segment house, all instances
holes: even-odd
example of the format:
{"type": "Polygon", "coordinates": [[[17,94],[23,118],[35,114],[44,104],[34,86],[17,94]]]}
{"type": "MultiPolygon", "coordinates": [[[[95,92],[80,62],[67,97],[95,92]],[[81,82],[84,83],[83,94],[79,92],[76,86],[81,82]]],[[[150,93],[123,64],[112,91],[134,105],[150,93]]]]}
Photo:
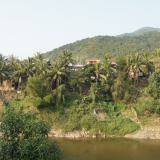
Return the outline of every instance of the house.
{"type": "Polygon", "coordinates": [[[69,63],[68,68],[69,66],[70,70],[75,70],[73,71],[80,69],[84,69],[84,65],[74,65],[71,63],[69,63]]]}
{"type": "Polygon", "coordinates": [[[27,85],[28,77],[28,75],[24,74],[20,77],[22,78],[19,78],[19,82],[18,83],[18,78],[12,79],[11,80],[11,75],[8,75],[8,79],[3,81],[2,85],[0,85],[0,90],[8,91],[12,90],[11,91],[17,90],[19,85],[19,90],[21,90],[21,91],[25,89],[27,85]]]}
{"type": "Polygon", "coordinates": [[[85,62],[88,64],[92,64],[99,63],[101,61],[93,57],[85,62]]]}
{"type": "Polygon", "coordinates": [[[129,79],[133,80],[135,80],[133,79],[138,77],[138,79],[142,79],[143,77],[143,72],[137,72],[137,74],[136,74],[133,72],[129,72],[128,77],[129,79]]]}

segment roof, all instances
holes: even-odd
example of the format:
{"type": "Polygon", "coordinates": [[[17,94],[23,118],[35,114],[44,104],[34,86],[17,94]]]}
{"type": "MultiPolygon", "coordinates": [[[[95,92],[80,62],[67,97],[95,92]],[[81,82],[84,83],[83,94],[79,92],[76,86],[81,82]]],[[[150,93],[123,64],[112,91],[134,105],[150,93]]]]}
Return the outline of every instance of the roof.
{"type": "Polygon", "coordinates": [[[93,57],[88,60],[86,61],[95,61],[100,60],[95,58],[95,57],[93,57]]]}

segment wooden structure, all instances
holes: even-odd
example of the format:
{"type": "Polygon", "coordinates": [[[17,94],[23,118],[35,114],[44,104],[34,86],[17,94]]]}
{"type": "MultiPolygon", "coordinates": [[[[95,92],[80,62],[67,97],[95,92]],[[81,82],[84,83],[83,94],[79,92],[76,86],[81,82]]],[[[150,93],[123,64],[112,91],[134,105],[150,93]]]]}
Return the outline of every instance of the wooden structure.
{"type": "Polygon", "coordinates": [[[85,62],[88,64],[92,64],[99,63],[101,61],[93,57],[85,62]]]}
{"type": "Polygon", "coordinates": [[[138,78],[139,79],[143,78],[143,72],[138,72],[136,75],[134,72],[130,72],[129,75],[129,79],[134,80],[134,78],[138,78]]]}
{"type": "Polygon", "coordinates": [[[12,90],[11,91],[17,90],[19,85],[19,90],[23,91],[26,87],[27,86],[28,76],[24,74],[24,75],[21,76],[21,81],[20,78],[18,83],[18,79],[12,79],[9,77],[8,76],[8,80],[4,80],[1,87],[1,84],[0,86],[0,90],[8,91],[12,90]]]}
{"type": "Polygon", "coordinates": [[[79,69],[84,69],[84,65],[74,65],[70,63],[69,62],[68,68],[69,66],[70,70],[74,70],[75,71],[79,69]]]}

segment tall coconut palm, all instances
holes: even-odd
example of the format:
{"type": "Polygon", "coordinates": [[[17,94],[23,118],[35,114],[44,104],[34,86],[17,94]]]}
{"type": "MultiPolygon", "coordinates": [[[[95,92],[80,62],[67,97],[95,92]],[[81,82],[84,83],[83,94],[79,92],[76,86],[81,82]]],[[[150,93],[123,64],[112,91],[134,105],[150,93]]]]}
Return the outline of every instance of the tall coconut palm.
{"type": "Polygon", "coordinates": [[[19,61],[18,61],[15,66],[15,68],[16,68],[11,77],[11,79],[14,79],[16,83],[17,81],[18,83],[18,91],[20,88],[20,84],[22,80],[21,77],[25,72],[25,70],[23,62],[19,61]]]}
{"type": "Polygon", "coordinates": [[[147,51],[143,54],[143,58],[144,64],[146,65],[146,69],[149,76],[155,69],[153,61],[153,55],[150,55],[149,51],[147,51]]]}
{"type": "Polygon", "coordinates": [[[12,54],[8,56],[7,60],[8,60],[9,68],[12,72],[13,71],[17,68],[15,68],[16,66],[16,62],[18,58],[18,57],[12,54]]]}
{"type": "Polygon", "coordinates": [[[106,81],[106,76],[105,76],[101,74],[100,75],[101,67],[100,63],[95,63],[95,69],[96,79],[96,83],[98,81],[99,77],[104,78],[106,81]]]}
{"type": "Polygon", "coordinates": [[[45,60],[40,60],[42,61],[37,61],[34,67],[35,69],[34,74],[35,72],[35,76],[39,77],[40,80],[43,80],[50,75],[49,74],[50,69],[48,65],[43,61],[45,60]]]}
{"type": "Polygon", "coordinates": [[[69,62],[70,63],[74,64],[75,62],[76,61],[72,59],[72,53],[67,50],[69,49],[66,49],[62,51],[62,56],[61,54],[60,58],[62,62],[63,64],[64,62],[65,67],[68,66],[69,62]]]}
{"type": "Polygon", "coordinates": [[[138,73],[141,71],[145,72],[146,65],[143,63],[142,57],[139,53],[135,53],[137,54],[133,55],[133,63],[132,61],[133,65],[132,63],[133,67],[133,71],[135,75],[135,76],[134,80],[136,77],[137,83],[138,85],[138,73]]]}
{"type": "Polygon", "coordinates": [[[4,55],[0,54],[0,62],[4,64],[5,65],[6,65],[7,59],[4,55]]]}
{"type": "Polygon", "coordinates": [[[53,75],[50,83],[51,85],[51,89],[52,87],[53,80],[56,80],[56,83],[57,87],[58,87],[62,80],[62,76],[67,76],[67,74],[65,72],[65,66],[64,68],[63,63],[61,63],[60,59],[58,59],[54,62],[53,62],[52,66],[53,66],[51,74],[53,75]]]}
{"type": "Polygon", "coordinates": [[[34,58],[32,58],[28,57],[28,59],[25,63],[25,67],[24,65],[25,69],[25,73],[28,75],[29,75],[33,76],[35,69],[35,67],[34,58]]]}
{"type": "MultiPolygon", "coordinates": [[[[73,60],[72,55],[72,53],[67,50],[69,49],[64,49],[66,50],[62,50],[62,54],[60,56],[61,63],[64,65],[65,69],[65,70],[70,68],[68,68],[69,63],[70,63],[74,64],[75,62],[75,60],[73,60]]],[[[65,82],[66,80],[66,75],[65,77],[65,82]]]]}
{"type": "Polygon", "coordinates": [[[117,71],[116,70],[112,64],[111,57],[109,54],[105,54],[107,55],[103,56],[102,67],[102,68],[106,73],[106,78],[111,77],[113,77],[113,73],[117,71]]]}
{"type": "Polygon", "coordinates": [[[34,54],[35,57],[34,58],[39,61],[43,60],[43,57],[41,53],[40,52],[36,52],[38,53],[34,54]]]}
{"type": "Polygon", "coordinates": [[[128,77],[130,73],[133,72],[133,65],[132,58],[129,54],[126,59],[126,65],[124,69],[124,71],[126,71],[128,75],[128,77]]]}

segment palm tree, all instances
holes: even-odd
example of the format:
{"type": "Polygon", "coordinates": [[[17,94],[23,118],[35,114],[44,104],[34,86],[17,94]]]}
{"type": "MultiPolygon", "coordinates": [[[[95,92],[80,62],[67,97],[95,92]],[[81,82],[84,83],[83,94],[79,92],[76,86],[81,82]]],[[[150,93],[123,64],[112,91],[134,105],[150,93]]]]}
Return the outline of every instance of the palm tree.
{"type": "Polygon", "coordinates": [[[72,53],[69,53],[68,49],[64,49],[66,50],[62,50],[62,56],[61,54],[60,59],[62,60],[62,64],[63,62],[66,68],[70,62],[71,63],[74,64],[75,62],[76,61],[72,59],[72,53]]]}
{"type": "Polygon", "coordinates": [[[40,61],[43,60],[43,57],[41,53],[39,52],[38,51],[35,55],[34,53],[35,59],[40,61]]]}
{"type": "Polygon", "coordinates": [[[49,76],[50,69],[48,65],[43,61],[45,60],[40,60],[42,61],[37,61],[35,65],[34,70],[35,76],[39,77],[40,80],[44,80],[45,78],[49,76]]]}
{"type": "Polygon", "coordinates": [[[33,76],[35,69],[34,65],[35,67],[34,58],[32,58],[28,57],[28,59],[25,63],[25,72],[28,76],[29,75],[33,76]]]}
{"type": "Polygon", "coordinates": [[[116,70],[112,64],[111,57],[109,54],[105,54],[107,55],[103,56],[102,67],[102,68],[106,73],[106,78],[111,77],[113,77],[113,73],[117,71],[116,70]]]}
{"type": "Polygon", "coordinates": [[[101,74],[100,75],[101,67],[100,63],[95,63],[95,65],[94,63],[95,67],[96,79],[96,83],[98,81],[99,77],[104,78],[106,81],[106,76],[105,76],[101,74]]]}
{"type": "Polygon", "coordinates": [[[15,79],[15,83],[17,80],[18,84],[18,91],[20,89],[20,85],[22,78],[21,80],[21,76],[25,73],[25,70],[23,62],[19,61],[18,61],[15,66],[16,69],[13,73],[11,77],[13,79],[15,79]]]}
{"type": "Polygon", "coordinates": [[[6,57],[1,54],[0,55],[0,62],[4,64],[5,65],[6,65],[7,59],[6,57]]]}
{"type": "MultiPolygon", "coordinates": [[[[72,53],[69,53],[68,49],[64,49],[66,50],[62,50],[62,55],[60,55],[60,59],[62,64],[64,65],[65,69],[65,71],[68,67],[69,63],[70,63],[74,64],[75,62],[76,61],[72,59],[72,53]]],[[[66,80],[66,75],[65,77],[65,82],[66,80]]]]}
{"type": "Polygon", "coordinates": [[[129,54],[126,59],[126,65],[124,69],[124,71],[126,71],[129,77],[129,74],[133,72],[133,65],[132,58],[129,54]]]}
{"type": "Polygon", "coordinates": [[[10,70],[14,71],[15,69],[15,65],[18,58],[19,57],[15,56],[12,54],[13,55],[9,55],[7,59],[7,62],[8,60],[10,70]]]}
{"type": "Polygon", "coordinates": [[[53,76],[50,83],[51,85],[51,89],[52,87],[53,80],[56,80],[56,83],[57,87],[58,87],[62,80],[62,76],[67,76],[67,74],[65,72],[65,66],[64,68],[63,63],[61,63],[60,59],[57,59],[56,62],[55,62],[52,64],[53,68],[52,67],[52,72],[50,72],[51,76],[52,74],[53,76]]]}
{"type": "Polygon", "coordinates": [[[153,72],[155,67],[154,68],[153,59],[153,55],[150,55],[149,51],[146,51],[143,55],[144,63],[146,66],[147,71],[148,75],[152,73],[153,72]]]}
{"type": "Polygon", "coordinates": [[[142,60],[142,56],[139,55],[139,53],[135,53],[137,54],[133,55],[133,61],[132,66],[133,64],[133,70],[134,74],[136,77],[134,79],[136,78],[137,82],[138,85],[138,73],[141,71],[143,71],[144,73],[146,66],[143,62],[142,60]]]}

